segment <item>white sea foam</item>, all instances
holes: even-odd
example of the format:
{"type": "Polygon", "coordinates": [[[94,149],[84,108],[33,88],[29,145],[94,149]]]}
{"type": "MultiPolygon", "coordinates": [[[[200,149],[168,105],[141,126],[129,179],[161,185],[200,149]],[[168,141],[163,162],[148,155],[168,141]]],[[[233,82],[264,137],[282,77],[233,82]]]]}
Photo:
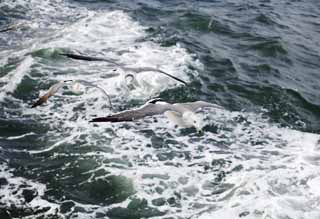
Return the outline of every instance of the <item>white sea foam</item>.
{"type": "MultiPolygon", "coordinates": [[[[0,207],[5,208],[11,209],[14,205],[17,209],[40,209],[44,207],[49,207],[49,209],[44,212],[43,216],[50,215],[54,215],[58,212],[59,206],[58,204],[52,203],[42,198],[46,190],[46,185],[21,177],[16,177],[12,174],[12,170],[9,169],[6,165],[2,164],[0,167],[0,179],[6,179],[6,184],[1,185],[0,202],[1,202],[0,207]],[[24,199],[23,190],[27,189],[36,193],[36,194],[32,200],[28,202],[24,199]]],[[[30,216],[31,218],[35,216],[30,216]]]]}
{"type": "MultiPolygon", "coordinates": [[[[155,187],[165,184],[167,188],[167,197],[173,197],[175,192],[182,194],[181,202],[183,215],[188,216],[192,215],[195,210],[192,206],[197,203],[206,206],[208,212],[201,210],[199,214],[195,214],[193,218],[215,218],[220,216],[224,218],[233,218],[243,215],[249,218],[277,218],[281,217],[304,218],[319,218],[319,195],[313,186],[317,179],[313,179],[319,175],[319,169],[315,168],[314,163],[305,159],[306,156],[319,153],[314,150],[320,140],[318,135],[303,133],[267,124],[262,120],[257,119],[257,115],[249,115],[249,122],[253,125],[238,124],[231,132],[222,129],[218,135],[209,133],[204,137],[200,138],[196,145],[190,143],[190,138],[183,140],[177,136],[174,137],[186,145],[183,149],[189,151],[194,157],[204,155],[203,158],[187,161],[185,157],[174,159],[170,161],[180,165],[176,167],[158,161],[152,154],[157,154],[156,150],[150,153],[150,159],[146,166],[138,168],[132,175],[135,180],[140,195],[150,201],[156,197],[152,191],[155,187]],[[227,176],[214,187],[215,177],[214,170],[204,174],[203,164],[210,166],[210,162],[220,158],[232,162],[221,169],[227,176]],[[219,140],[217,142],[229,141],[227,148],[221,149],[217,143],[204,146],[203,143],[211,139],[219,140]],[[161,175],[168,179],[143,179],[143,174],[161,175]],[[219,183],[231,186],[224,192],[218,192],[219,183]],[[231,171],[234,167],[242,165],[243,169],[238,172],[231,171]],[[187,178],[185,185],[179,183],[180,178],[187,178]],[[199,153],[197,146],[201,145],[205,148],[199,153]],[[255,141],[267,141],[256,145],[255,141]],[[190,163],[199,163],[191,168],[190,163]],[[171,183],[175,185],[170,188],[171,183]]],[[[142,153],[139,149],[136,153],[142,153]]]]}
{"type": "Polygon", "coordinates": [[[14,92],[17,87],[21,82],[26,73],[30,70],[30,68],[33,63],[33,58],[31,57],[26,57],[16,68],[16,69],[11,72],[4,77],[1,78],[1,82],[6,84],[2,87],[1,86],[0,95],[0,102],[2,102],[5,97],[10,93],[14,92]]]}
{"type": "MultiPolygon", "coordinates": [[[[157,198],[174,199],[177,205],[167,203],[162,206],[154,206],[161,211],[167,212],[166,216],[200,218],[213,218],[217,217],[232,218],[242,216],[249,218],[276,218],[281,217],[304,218],[319,218],[319,193],[316,187],[320,173],[317,160],[319,152],[319,135],[304,133],[286,128],[280,128],[255,114],[251,114],[222,111],[206,117],[206,121],[210,121],[221,128],[216,133],[207,131],[204,136],[198,136],[193,132],[187,135],[178,130],[171,129],[166,119],[160,116],[157,123],[150,122],[124,125],[100,124],[98,128],[81,122],[77,125],[71,122],[63,124],[74,129],[69,136],[76,141],[82,134],[87,134],[86,141],[93,145],[99,146],[95,136],[100,136],[111,141],[110,145],[115,151],[111,153],[98,153],[92,152],[81,155],[88,156],[100,155],[106,159],[125,159],[130,165],[123,164],[116,167],[114,162],[108,162],[98,168],[91,171],[93,175],[97,171],[104,169],[110,173],[104,177],[112,175],[121,175],[132,179],[137,193],[135,197],[148,200],[149,205],[153,206],[152,202],[157,198]],[[158,146],[152,141],[154,137],[163,138],[172,142],[158,146]],[[115,134],[105,133],[106,127],[114,129],[115,134]],[[143,129],[155,132],[150,136],[144,134],[143,129]],[[238,117],[246,118],[244,122],[237,122],[238,117]]],[[[99,211],[106,212],[115,205],[99,208],[99,211]]],[[[84,205],[88,210],[93,208],[84,205]]]]}
{"type": "Polygon", "coordinates": [[[35,135],[35,133],[34,132],[31,132],[17,136],[11,136],[6,138],[6,139],[11,140],[15,140],[23,138],[27,136],[35,135]]]}

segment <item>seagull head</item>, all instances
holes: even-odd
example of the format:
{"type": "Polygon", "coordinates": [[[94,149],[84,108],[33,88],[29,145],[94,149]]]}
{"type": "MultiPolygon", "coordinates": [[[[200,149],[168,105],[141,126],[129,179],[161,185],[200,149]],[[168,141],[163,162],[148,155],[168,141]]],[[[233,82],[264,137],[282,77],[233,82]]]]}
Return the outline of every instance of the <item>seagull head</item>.
{"type": "Polygon", "coordinates": [[[125,81],[127,85],[132,84],[134,82],[135,78],[136,77],[132,74],[126,74],[125,77],[125,81]]]}
{"type": "Polygon", "coordinates": [[[136,88],[141,86],[139,82],[137,81],[136,74],[132,73],[127,73],[126,75],[125,73],[124,80],[125,84],[127,87],[128,88],[131,90],[137,89],[136,88]]]}
{"type": "Polygon", "coordinates": [[[71,87],[71,91],[75,94],[81,94],[82,93],[81,90],[80,83],[76,82],[74,82],[71,87]]]}
{"type": "Polygon", "coordinates": [[[203,124],[202,120],[195,113],[191,111],[186,111],[188,112],[183,113],[182,118],[187,126],[189,127],[193,127],[196,128],[197,132],[202,132],[203,124]]]}

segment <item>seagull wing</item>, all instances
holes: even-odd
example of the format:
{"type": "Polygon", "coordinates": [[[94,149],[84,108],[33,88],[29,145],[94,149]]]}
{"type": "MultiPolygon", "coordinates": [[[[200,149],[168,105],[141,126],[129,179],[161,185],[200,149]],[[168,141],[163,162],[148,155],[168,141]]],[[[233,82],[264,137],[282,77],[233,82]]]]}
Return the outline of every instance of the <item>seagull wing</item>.
{"type": "Polygon", "coordinates": [[[144,118],[145,117],[161,114],[169,110],[174,110],[172,105],[170,104],[156,104],[148,103],[137,109],[123,111],[118,113],[113,114],[105,117],[100,117],[92,119],[90,122],[119,122],[132,121],[144,118]]]}
{"type": "Polygon", "coordinates": [[[77,80],[73,82],[77,82],[85,86],[89,87],[93,87],[99,89],[108,99],[110,108],[112,109],[113,108],[112,105],[111,99],[107,92],[102,88],[101,87],[94,84],[90,82],[83,80],[77,80]]]}
{"type": "Polygon", "coordinates": [[[65,56],[72,59],[88,61],[102,61],[107,62],[116,66],[120,68],[124,71],[133,71],[137,73],[145,72],[150,71],[157,72],[165,75],[169,77],[186,85],[187,83],[183,80],[176,77],[170,74],[159,69],[150,67],[132,68],[126,67],[122,64],[116,62],[115,60],[102,58],[98,57],[86,56],[76,54],[68,53],[62,53],[59,55],[65,56]]]}
{"type": "Polygon", "coordinates": [[[200,109],[207,108],[211,108],[224,109],[224,108],[216,104],[211,103],[203,101],[195,101],[197,102],[182,103],[178,103],[173,105],[180,106],[194,112],[200,109]]]}
{"type": "Polygon", "coordinates": [[[183,80],[168,73],[156,68],[148,67],[141,67],[139,68],[124,68],[124,70],[130,70],[135,72],[138,73],[150,71],[157,72],[165,75],[169,77],[186,85],[188,84],[183,80]]]}
{"type": "Polygon", "coordinates": [[[46,93],[37,100],[32,106],[32,108],[34,108],[38,106],[43,104],[44,103],[52,96],[61,88],[66,85],[66,82],[65,81],[61,81],[55,84],[50,87],[47,93],[46,93]]]}
{"type": "Polygon", "coordinates": [[[115,61],[115,60],[98,57],[86,56],[76,54],[68,53],[60,53],[60,55],[65,56],[72,59],[88,61],[100,61],[107,62],[111,64],[115,65],[121,68],[123,68],[123,66],[115,61]]]}

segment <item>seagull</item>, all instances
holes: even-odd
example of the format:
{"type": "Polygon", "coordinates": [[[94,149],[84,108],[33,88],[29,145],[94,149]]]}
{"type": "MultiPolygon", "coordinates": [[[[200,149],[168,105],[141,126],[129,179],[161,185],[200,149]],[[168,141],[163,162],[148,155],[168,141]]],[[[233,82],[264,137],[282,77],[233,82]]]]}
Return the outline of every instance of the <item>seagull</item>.
{"type": "MultiPolygon", "coordinates": [[[[183,80],[172,75],[159,69],[150,67],[139,67],[135,68],[131,67],[126,67],[122,64],[118,63],[114,60],[112,59],[108,59],[97,57],[85,56],[76,54],[68,53],[60,53],[60,55],[65,56],[72,59],[90,61],[102,61],[107,62],[118,67],[125,72],[133,72],[138,73],[147,72],[151,71],[160,73],[165,75],[185,85],[187,85],[187,83],[183,80]]],[[[131,74],[129,74],[126,77],[135,77],[131,74]]]]}
{"type": "Polygon", "coordinates": [[[120,122],[128,122],[138,120],[143,118],[160,114],[164,114],[167,118],[175,124],[183,128],[195,127],[198,132],[202,131],[202,126],[201,121],[195,113],[198,109],[208,108],[225,109],[218,105],[211,103],[203,101],[199,101],[182,103],[177,103],[171,104],[162,100],[161,98],[157,98],[149,101],[139,108],[128,110],[102,117],[95,118],[88,122],[113,122],[111,123],[120,122]]]}
{"type": "Polygon", "coordinates": [[[93,87],[98,89],[102,91],[102,93],[108,98],[109,104],[109,106],[112,110],[112,105],[110,97],[104,89],[90,82],[83,80],[63,80],[65,81],[60,81],[57,83],[51,86],[47,92],[42,96],[34,103],[33,102],[32,108],[34,108],[46,102],[49,98],[57,93],[60,88],[64,87],[69,85],[69,82],[73,82],[73,87],[76,92],[78,88],[78,85],[81,84],[88,87],[93,87]]]}

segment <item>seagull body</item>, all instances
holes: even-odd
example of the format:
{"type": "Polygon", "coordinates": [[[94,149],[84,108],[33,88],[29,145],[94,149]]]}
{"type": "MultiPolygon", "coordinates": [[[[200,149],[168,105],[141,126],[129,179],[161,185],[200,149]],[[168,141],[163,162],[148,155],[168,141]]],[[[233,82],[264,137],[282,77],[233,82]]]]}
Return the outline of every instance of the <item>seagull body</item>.
{"type": "Polygon", "coordinates": [[[32,106],[32,108],[34,108],[38,106],[43,104],[43,103],[47,102],[48,99],[56,93],[57,93],[58,90],[66,85],[67,81],[61,81],[53,85],[49,88],[48,92],[47,92],[36,101],[32,106]]]}
{"type": "Polygon", "coordinates": [[[69,82],[72,82],[73,86],[72,87],[75,92],[79,92],[79,84],[81,84],[88,87],[93,87],[99,89],[108,99],[110,108],[112,108],[112,105],[110,97],[104,89],[90,82],[83,80],[64,80],[66,81],[61,81],[51,86],[48,91],[35,102],[32,106],[32,108],[34,108],[46,102],[52,96],[56,94],[59,90],[61,88],[69,85],[69,82]]]}
{"type": "Polygon", "coordinates": [[[198,131],[201,130],[202,126],[200,118],[194,113],[200,109],[209,107],[214,108],[223,109],[221,106],[203,101],[190,102],[186,103],[178,103],[172,104],[165,102],[160,99],[155,99],[148,102],[139,108],[120,112],[104,117],[99,117],[92,120],[89,122],[125,122],[138,120],[143,118],[160,114],[164,114],[170,121],[179,126],[186,128],[191,127],[195,127],[198,131]]]}

